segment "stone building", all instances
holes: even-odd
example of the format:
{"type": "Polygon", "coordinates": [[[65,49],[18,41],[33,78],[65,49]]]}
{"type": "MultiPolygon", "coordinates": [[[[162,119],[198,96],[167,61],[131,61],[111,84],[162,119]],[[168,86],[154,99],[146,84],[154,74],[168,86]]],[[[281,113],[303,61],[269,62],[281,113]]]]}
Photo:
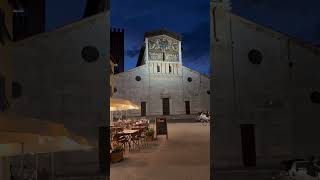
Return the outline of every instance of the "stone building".
{"type": "Polygon", "coordinates": [[[208,76],[205,75],[183,66],[181,46],[182,40],[181,35],[165,30],[160,30],[156,31],[145,33],[144,41],[136,67],[125,72],[121,73],[115,75],[115,90],[114,97],[117,97],[129,100],[141,106],[141,110],[133,110],[128,112],[128,116],[142,116],[165,115],[179,115],[194,114],[203,111],[208,111],[210,106],[209,102],[210,92],[210,84],[208,76]]]}
{"type": "Polygon", "coordinates": [[[8,1],[13,8],[13,28],[12,26],[13,34],[13,40],[16,41],[21,40],[34,35],[41,33],[45,31],[45,2],[46,0],[12,0],[8,1]]]}
{"type": "Polygon", "coordinates": [[[317,47],[266,27],[257,24],[234,14],[229,0],[211,0],[211,37],[213,76],[211,87],[215,95],[211,97],[212,107],[211,111],[215,115],[214,124],[211,128],[212,152],[212,168],[259,166],[259,167],[279,165],[280,161],[289,158],[305,158],[311,155],[320,156],[320,145],[314,141],[320,134],[318,128],[320,127],[319,114],[320,75],[319,71],[320,63],[320,49],[317,47]]]}
{"type": "Polygon", "coordinates": [[[4,21],[9,33],[12,40],[16,41],[41,33],[45,31],[45,0],[31,0],[33,1],[25,0],[9,0],[0,2],[0,11],[2,11],[4,16],[4,21]]]}
{"type": "MultiPolygon", "coordinates": [[[[86,152],[81,151],[65,152],[55,153],[55,159],[54,163],[55,175],[61,177],[71,176],[76,176],[83,179],[94,179],[94,176],[101,176],[105,179],[107,168],[109,164],[107,157],[108,151],[107,130],[101,136],[100,127],[109,125],[108,121],[109,117],[108,101],[109,81],[110,60],[109,53],[109,10],[105,8],[100,8],[94,13],[90,12],[85,18],[52,31],[38,34],[32,36],[16,42],[12,41],[12,26],[11,18],[6,18],[3,24],[6,24],[6,33],[0,33],[4,43],[0,43],[0,82],[5,82],[5,86],[0,86],[1,104],[4,96],[10,107],[3,109],[6,113],[53,122],[61,123],[69,130],[74,133],[87,139],[91,144],[95,146],[94,150],[86,152]]],[[[6,17],[11,17],[12,7],[8,6],[6,17]]],[[[107,7],[106,3],[99,3],[107,7]]]]}

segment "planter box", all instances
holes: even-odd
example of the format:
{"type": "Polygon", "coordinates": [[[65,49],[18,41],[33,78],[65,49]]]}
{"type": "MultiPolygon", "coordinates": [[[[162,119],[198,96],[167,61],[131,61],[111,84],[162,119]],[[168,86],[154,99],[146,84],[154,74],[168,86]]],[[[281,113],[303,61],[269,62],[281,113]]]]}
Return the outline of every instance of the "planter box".
{"type": "Polygon", "coordinates": [[[147,143],[148,142],[152,142],[154,140],[154,136],[146,136],[147,143]]]}
{"type": "Polygon", "coordinates": [[[123,160],[123,151],[121,152],[115,152],[117,153],[113,152],[111,154],[111,161],[112,163],[121,162],[119,161],[123,160]]]}

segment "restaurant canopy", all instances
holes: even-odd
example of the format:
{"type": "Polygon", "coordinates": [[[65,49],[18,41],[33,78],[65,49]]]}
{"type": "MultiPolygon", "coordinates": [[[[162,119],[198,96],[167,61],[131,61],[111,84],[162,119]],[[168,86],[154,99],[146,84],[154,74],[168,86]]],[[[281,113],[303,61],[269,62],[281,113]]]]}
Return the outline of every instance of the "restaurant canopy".
{"type": "Polygon", "coordinates": [[[110,98],[110,111],[117,111],[132,110],[136,110],[141,108],[137,105],[128,100],[117,98],[110,98]]]}
{"type": "Polygon", "coordinates": [[[10,156],[17,155],[25,153],[44,153],[64,151],[83,150],[88,150],[92,148],[92,147],[85,138],[75,135],[69,131],[61,124],[36,119],[28,118],[23,118],[6,114],[0,113],[0,156],[10,156]]]}

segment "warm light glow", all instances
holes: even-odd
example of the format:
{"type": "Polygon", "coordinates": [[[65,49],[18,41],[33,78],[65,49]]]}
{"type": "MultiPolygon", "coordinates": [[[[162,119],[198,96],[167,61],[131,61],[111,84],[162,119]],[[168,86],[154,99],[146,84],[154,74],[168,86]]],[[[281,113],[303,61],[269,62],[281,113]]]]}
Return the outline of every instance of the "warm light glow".
{"type": "Polygon", "coordinates": [[[89,150],[93,147],[87,139],[81,136],[76,135],[72,132],[66,129],[63,124],[61,124],[43,120],[28,118],[24,118],[16,116],[9,116],[8,114],[0,113],[0,158],[3,156],[11,156],[18,155],[22,153],[22,149],[21,147],[23,142],[23,153],[39,153],[58,152],[62,151],[85,150],[89,150]]]}
{"type": "Polygon", "coordinates": [[[137,105],[128,100],[121,99],[115,98],[111,98],[110,101],[110,111],[114,111],[131,110],[137,110],[141,108],[137,105]]]}

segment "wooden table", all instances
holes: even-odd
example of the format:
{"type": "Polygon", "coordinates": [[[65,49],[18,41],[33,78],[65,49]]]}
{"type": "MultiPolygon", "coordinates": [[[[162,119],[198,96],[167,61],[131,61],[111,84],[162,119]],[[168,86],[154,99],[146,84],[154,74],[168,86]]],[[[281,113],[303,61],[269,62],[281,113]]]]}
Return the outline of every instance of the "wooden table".
{"type": "Polygon", "coordinates": [[[123,127],[114,126],[112,127],[110,128],[112,129],[123,129],[123,127]]]}
{"type": "Polygon", "coordinates": [[[128,130],[126,129],[120,132],[117,133],[120,134],[130,135],[135,133],[139,131],[137,130],[128,130]]]}
{"type": "Polygon", "coordinates": [[[135,130],[139,129],[139,130],[143,129],[147,129],[149,127],[147,126],[132,126],[134,127],[130,127],[135,130]]]}

